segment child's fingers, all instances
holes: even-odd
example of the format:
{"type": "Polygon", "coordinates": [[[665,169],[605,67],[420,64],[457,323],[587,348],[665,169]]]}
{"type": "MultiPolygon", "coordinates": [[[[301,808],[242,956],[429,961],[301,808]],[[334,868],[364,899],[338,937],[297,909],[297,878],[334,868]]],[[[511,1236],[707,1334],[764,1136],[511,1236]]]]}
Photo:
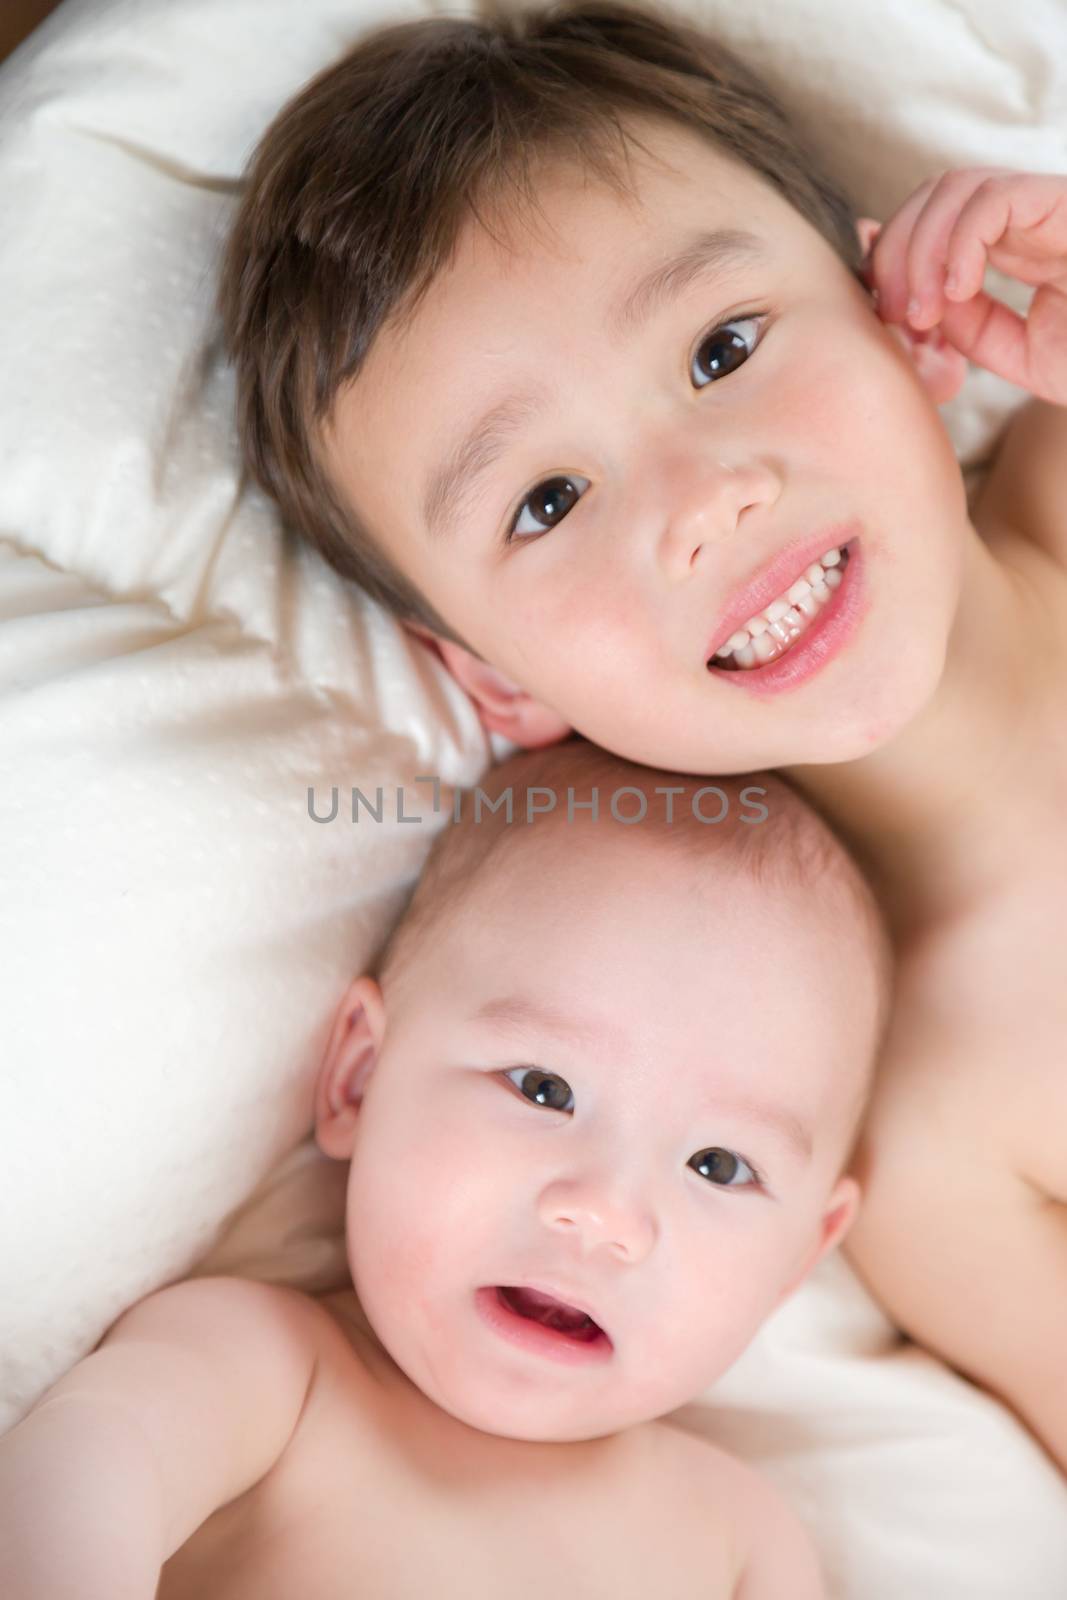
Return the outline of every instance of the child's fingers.
{"type": "Polygon", "coordinates": [[[1067,175],[1019,174],[1000,170],[986,177],[961,210],[947,248],[960,280],[959,290],[949,298],[962,299],[980,290],[990,258],[998,269],[1035,287],[1047,281],[1057,284],[1055,269],[1061,263],[1067,269],[1067,175]]]}
{"type": "Polygon", "coordinates": [[[883,256],[878,285],[880,308],[885,321],[931,327],[940,320],[945,307],[944,282],[949,265],[950,242],[958,217],[975,191],[992,175],[1005,169],[971,168],[948,172],[921,185],[889,223],[879,242],[883,256]],[[913,300],[918,306],[918,312],[908,311],[913,300]]]}
{"type": "Polygon", "coordinates": [[[885,322],[904,322],[909,293],[907,278],[908,243],[916,220],[938,180],[932,178],[917,189],[881,229],[871,249],[869,275],[871,284],[878,292],[879,314],[885,322]]]}
{"type": "Polygon", "coordinates": [[[914,328],[928,328],[940,322],[945,308],[944,288],[949,242],[960,215],[974,191],[985,180],[973,168],[944,174],[936,183],[915,221],[908,244],[906,274],[907,300],[903,308],[903,316],[914,328]]]}
{"type": "Polygon", "coordinates": [[[987,178],[972,193],[956,218],[946,245],[950,273],[954,281],[951,288],[946,285],[946,300],[964,302],[981,293],[991,245],[1003,236],[1009,222],[1012,208],[1010,195],[1004,185],[995,183],[987,178]]]}
{"type": "Polygon", "coordinates": [[[959,173],[947,173],[937,185],[916,225],[909,251],[910,297],[919,304],[917,312],[909,311],[909,321],[918,328],[930,328],[941,321],[951,302],[967,301],[981,290],[990,249],[1004,233],[1011,213],[1011,185],[1018,177],[1001,166],[970,166],[959,173]],[[946,287],[952,277],[952,292],[946,287]]]}
{"type": "Polygon", "coordinates": [[[963,303],[946,302],[945,313],[937,329],[947,341],[976,365],[994,373],[1021,387],[1031,388],[1033,379],[1026,321],[1010,308],[981,290],[963,303]]]}

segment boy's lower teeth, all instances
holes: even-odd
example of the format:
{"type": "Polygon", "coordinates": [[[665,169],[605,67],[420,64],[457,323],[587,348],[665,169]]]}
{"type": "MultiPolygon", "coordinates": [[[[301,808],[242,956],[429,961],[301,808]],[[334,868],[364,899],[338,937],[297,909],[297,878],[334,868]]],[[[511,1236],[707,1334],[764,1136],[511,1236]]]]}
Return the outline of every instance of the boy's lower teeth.
{"type": "Polygon", "coordinates": [[[818,613],[828,603],[849,559],[848,548],[839,550],[840,560],[835,566],[824,569],[818,583],[809,586],[808,592],[792,604],[784,600],[766,609],[778,611],[784,606],[784,613],[776,615],[773,621],[761,616],[765,626],[758,636],[739,648],[718,651],[707,664],[708,670],[753,671],[780,658],[807,632],[818,613]]]}

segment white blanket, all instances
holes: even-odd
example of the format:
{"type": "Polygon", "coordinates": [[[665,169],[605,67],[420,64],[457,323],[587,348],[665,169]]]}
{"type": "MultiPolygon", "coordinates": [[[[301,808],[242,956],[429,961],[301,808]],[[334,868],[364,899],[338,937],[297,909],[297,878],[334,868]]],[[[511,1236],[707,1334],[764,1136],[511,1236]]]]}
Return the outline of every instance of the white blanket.
{"type": "MultiPolygon", "coordinates": [[[[0,1140],[0,1428],[8,1425],[140,1295],[195,1266],[236,1208],[243,1209],[212,1264],[314,1287],[336,1278],[342,1173],[306,1144],[315,1069],[329,1019],[346,979],[370,959],[421,863],[433,826],[346,821],[350,788],[411,788],[418,773],[471,784],[492,754],[468,703],[421,648],[280,529],[270,504],[237,484],[230,378],[220,359],[212,311],[214,276],[240,170],[265,123],[298,86],[373,23],[437,9],[342,0],[69,0],[0,71],[0,1140]],[[332,785],[340,789],[340,817],[324,825],[308,817],[308,787],[327,808],[332,785]]],[[[838,1595],[853,1600],[1063,1599],[1067,1592],[1067,1490],[1037,1448],[1002,1408],[897,1338],[840,1260],[832,1262],[775,1318],[737,1368],[685,1419],[776,1474],[812,1517],[838,1595]]],[[[689,11],[716,27],[767,76],[867,213],[885,217],[931,172],[966,163],[1064,170],[1067,16],[1057,0],[1006,8],[997,0],[748,0],[690,0],[689,11]]],[[[1018,391],[977,372],[945,414],[971,486],[1018,391]]],[[[992,287],[1021,308],[1027,296],[991,277],[992,287]]]]}

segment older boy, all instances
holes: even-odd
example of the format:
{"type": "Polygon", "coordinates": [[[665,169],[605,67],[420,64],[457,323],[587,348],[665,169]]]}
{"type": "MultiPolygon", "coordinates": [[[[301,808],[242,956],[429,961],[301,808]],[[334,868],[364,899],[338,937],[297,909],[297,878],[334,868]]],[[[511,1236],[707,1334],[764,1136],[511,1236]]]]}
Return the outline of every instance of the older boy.
{"type": "Polygon", "coordinates": [[[865,1159],[868,1199],[851,1253],[902,1327],[1009,1401],[1067,1467],[1067,1173],[1060,1132],[1067,1123],[1067,995],[1059,952],[1067,861],[1067,755],[1061,697],[1067,673],[1067,178],[964,170],[925,183],[885,228],[852,214],[753,74],[708,36],[661,13],[591,0],[480,24],[439,20],[373,34],[300,96],[265,136],[234,233],[222,292],[249,460],[298,526],[433,643],[492,729],[534,746],[574,729],[625,756],[692,773],[785,766],[860,854],[890,910],[900,959],[899,1007],[875,1101],[865,1159]],[[1040,397],[1013,427],[973,509],[936,406],[957,392],[970,356],[1040,397]],[[1026,324],[981,290],[986,261],[1036,287],[1026,324]]]}
{"type": "Polygon", "coordinates": [[[781,781],[761,779],[766,821],[746,808],[743,786],[726,779],[721,797],[574,743],[497,769],[490,797],[513,793],[515,806],[446,830],[378,972],[351,985],[328,1043],[316,1096],[317,1139],[326,1153],[350,1162],[346,1239],[356,1290],[315,1302],[297,1293],[220,1277],[180,1284],[144,1299],[0,1443],[0,1589],[8,1600],[202,1600],[481,1597],[565,1592],[589,1600],[698,1593],[710,1600],[814,1600],[824,1593],[810,1546],[793,1515],[747,1468],[657,1419],[694,1397],[737,1358],[761,1322],[847,1230],[858,1190],[845,1169],[887,1006],[886,945],[868,889],[829,831],[781,781]],[[549,788],[560,804],[530,825],[527,792],[549,788]]]}

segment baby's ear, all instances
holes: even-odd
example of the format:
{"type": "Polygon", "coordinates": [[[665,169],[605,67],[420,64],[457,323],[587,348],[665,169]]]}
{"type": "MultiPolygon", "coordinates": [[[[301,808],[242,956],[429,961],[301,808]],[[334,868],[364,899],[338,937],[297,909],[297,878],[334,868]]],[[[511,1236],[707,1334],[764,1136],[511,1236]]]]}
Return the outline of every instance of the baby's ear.
{"type": "Polygon", "coordinates": [[[845,1175],[838,1179],[828,1200],[821,1221],[818,1239],[805,1258],[799,1270],[794,1273],[779,1297],[779,1301],[783,1300],[799,1286],[821,1260],[841,1242],[855,1218],[860,1198],[859,1184],[853,1176],[845,1175]]]}
{"type": "Polygon", "coordinates": [[[356,1124],[366,1083],[377,1061],[385,1026],[384,1001],[378,984],[370,977],[362,976],[353,982],[346,992],[333,1023],[316,1084],[314,1110],[316,1140],[323,1153],[335,1159],[347,1159],[351,1156],[356,1124]]]}
{"type": "Polygon", "coordinates": [[[840,1244],[855,1218],[860,1200],[860,1186],[852,1175],[844,1175],[838,1179],[832,1192],[822,1219],[821,1238],[819,1247],[807,1270],[811,1270],[823,1257],[840,1244]]]}
{"type": "Polygon", "coordinates": [[[504,674],[458,644],[422,630],[416,630],[435,647],[449,672],[475,703],[482,724],[488,732],[499,733],[521,747],[533,749],[557,743],[569,736],[573,730],[570,724],[551,708],[530,696],[504,674]]]}

